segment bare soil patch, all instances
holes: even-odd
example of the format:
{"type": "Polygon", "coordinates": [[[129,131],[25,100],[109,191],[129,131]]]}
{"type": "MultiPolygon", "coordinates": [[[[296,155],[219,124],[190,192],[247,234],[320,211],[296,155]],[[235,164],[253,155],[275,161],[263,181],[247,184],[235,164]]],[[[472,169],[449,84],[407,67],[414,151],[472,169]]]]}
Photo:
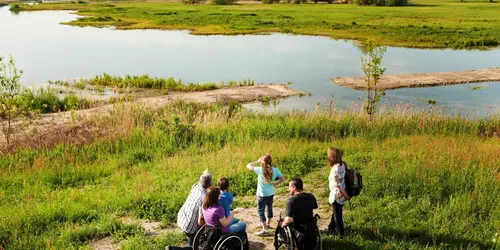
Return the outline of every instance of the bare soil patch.
{"type": "MultiPolygon", "coordinates": [[[[274,233],[280,213],[284,213],[286,202],[289,196],[282,196],[278,195],[274,197],[274,202],[273,211],[274,217],[271,224],[271,231],[272,236],[262,237],[255,234],[262,230],[257,212],[257,207],[245,208],[238,208],[239,212],[236,217],[247,224],[247,229],[246,229],[250,244],[249,249],[252,250],[274,250],[273,242],[274,238],[274,233]]],[[[122,220],[124,224],[133,224],[140,225],[150,237],[158,237],[167,232],[174,232],[182,234],[181,230],[175,226],[165,229],[160,227],[160,222],[137,219],[125,217],[122,220]]],[[[123,241],[117,242],[110,237],[107,238],[91,241],[90,246],[95,250],[116,250],[121,248],[123,241]]],[[[331,213],[327,204],[322,204],[320,199],[318,201],[319,208],[315,212],[319,214],[321,218],[318,225],[323,234],[327,230],[327,226],[329,222],[331,213]]],[[[256,197],[241,197],[246,200],[249,199],[256,200],[256,197]]]]}
{"type": "MultiPolygon", "coordinates": [[[[285,98],[291,96],[298,95],[298,92],[283,84],[276,84],[272,85],[262,85],[219,89],[210,91],[182,93],[179,92],[166,95],[143,98],[130,102],[111,104],[84,110],[37,115],[28,121],[24,120],[18,120],[13,123],[13,127],[14,131],[13,136],[19,144],[16,148],[25,147],[32,147],[54,145],[58,143],[73,142],[77,141],[84,142],[89,138],[98,137],[105,133],[102,129],[95,126],[95,118],[102,118],[110,115],[118,110],[124,110],[137,105],[155,110],[166,106],[174,101],[181,100],[203,104],[215,103],[220,101],[227,103],[233,101],[244,103],[259,101],[265,97],[272,98],[285,98]]],[[[6,141],[2,132],[0,134],[0,150],[6,145],[6,141]]]]}
{"type": "MultiPolygon", "coordinates": [[[[495,82],[500,81],[500,68],[489,68],[491,69],[471,70],[449,72],[419,73],[395,75],[387,75],[382,77],[377,84],[377,89],[381,90],[385,90],[403,88],[412,88],[423,87],[440,86],[462,84],[485,82],[495,82]]],[[[363,77],[339,77],[332,79],[333,83],[346,87],[359,90],[366,89],[366,84],[363,77]]]]}

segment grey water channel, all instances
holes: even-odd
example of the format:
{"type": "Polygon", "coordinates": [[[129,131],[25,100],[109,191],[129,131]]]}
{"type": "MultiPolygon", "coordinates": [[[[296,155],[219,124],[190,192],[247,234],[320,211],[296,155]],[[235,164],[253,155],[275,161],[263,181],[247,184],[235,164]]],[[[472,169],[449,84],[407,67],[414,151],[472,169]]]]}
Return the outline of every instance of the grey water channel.
{"type": "MultiPolygon", "coordinates": [[[[46,11],[11,13],[6,6],[0,9],[0,56],[13,55],[18,67],[24,71],[21,81],[25,85],[42,84],[49,80],[86,77],[92,77],[105,72],[114,75],[134,75],[147,74],[151,76],[180,78],[184,81],[209,82],[250,79],[263,84],[292,82],[291,88],[311,93],[312,96],[294,97],[283,100],[275,107],[262,108],[261,104],[248,104],[247,108],[270,110],[314,110],[317,106],[328,107],[331,99],[335,107],[345,109],[362,103],[364,91],[341,87],[332,83],[331,78],[346,76],[362,76],[360,59],[364,54],[364,48],[353,41],[336,40],[317,36],[297,36],[282,34],[231,36],[193,36],[187,31],[139,30],[116,30],[111,27],[104,28],[67,26],[59,23],[74,20],[79,17],[67,11],[46,11]]],[[[426,100],[434,100],[445,109],[482,116],[491,113],[500,114],[500,82],[491,82],[438,87],[400,89],[387,91],[380,103],[398,104],[403,103],[425,108],[430,107],[426,100]]],[[[381,66],[387,68],[386,74],[437,72],[500,67],[500,49],[486,50],[457,50],[415,49],[388,47],[381,66]]]]}

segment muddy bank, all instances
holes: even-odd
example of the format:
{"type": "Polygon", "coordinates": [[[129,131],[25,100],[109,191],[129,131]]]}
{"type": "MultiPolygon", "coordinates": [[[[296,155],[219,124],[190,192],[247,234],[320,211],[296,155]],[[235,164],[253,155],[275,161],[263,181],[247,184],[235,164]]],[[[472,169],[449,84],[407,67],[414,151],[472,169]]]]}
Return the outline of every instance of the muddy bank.
{"type": "MultiPolygon", "coordinates": [[[[440,86],[471,83],[488,82],[495,82],[500,81],[500,68],[489,68],[491,69],[471,70],[449,72],[419,73],[395,75],[384,75],[379,81],[376,88],[380,90],[385,90],[403,88],[412,88],[423,87],[440,86]]],[[[333,83],[346,87],[359,90],[366,89],[366,84],[363,77],[339,77],[332,79],[333,83]]]]}
{"type": "MultiPolygon", "coordinates": [[[[72,136],[75,132],[73,130],[75,126],[85,126],[85,129],[79,129],[79,131],[88,131],[89,134],[96,129],[90,124],[86,124],[85,121],[93,117],[104,117],[112,113],[117,108],[122,109],[136,105],[150,107],[154,110],[167,106],[174,101],[181,100],[203,104],[215,103],[220,101],[227,103],[234,101],[242,103],[246,103],[260,101],[264,98],[283,98],[298,95],[298,92],[285,85],[279,84],[261,85],[231,88],[226,88],[209,91],[187,93],[183,92],[171,93],[167,95],[153,97],[143,98],[130,102],[114,104],[110,104],[89,109],[40,115],[37,115],[28,122],[25,120],[18,120],[13,123],[14,137],[23,135],[24,139],[19,138],[23,144],[27,144],[28,139],[34,137],[31,131],[35,131],[38,138],[42,135],[51,133],[62,134],[66,133],[72,136]]],[[[6,145],[6,141],[2,132],[0,134],[0,150],[6,145]]],[[[84,134],[79,136],[86,137],[84,134]]]]}

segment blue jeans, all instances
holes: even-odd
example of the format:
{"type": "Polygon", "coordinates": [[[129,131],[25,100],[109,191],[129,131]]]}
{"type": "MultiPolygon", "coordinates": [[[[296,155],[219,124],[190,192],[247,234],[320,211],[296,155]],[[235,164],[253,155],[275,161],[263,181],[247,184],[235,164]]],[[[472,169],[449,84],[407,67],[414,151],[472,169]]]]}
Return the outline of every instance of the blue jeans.
{"type": "Polygon", "coordinates": [[[240,222],[236,220],[235,222],[234,218],[235,219],[234,217],[229,227],[230,233],[241,232],[245,232],[246,228],[246,223],[244,222],[240,222]],[[234,222],[236,223],[233,223],[234,222]]]}
{"type": "Polygon", "coordinates": [[[263,197],[258,196],[257,202],[258,214],[261,222],[265,222],[266,221],[266,217],[264,214],[267,206],[267,217],[268,219],[273,218],[273,212],[272,208],[273,202],[273,195],[269,196],[263,197]]]}

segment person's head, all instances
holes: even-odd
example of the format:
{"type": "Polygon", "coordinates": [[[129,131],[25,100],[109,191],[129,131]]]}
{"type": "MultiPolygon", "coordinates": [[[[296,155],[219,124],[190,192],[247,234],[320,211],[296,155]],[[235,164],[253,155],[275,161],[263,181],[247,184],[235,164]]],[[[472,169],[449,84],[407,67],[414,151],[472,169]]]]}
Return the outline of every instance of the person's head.
{"type": "Polygon", "coordinates": [[[342,163],[342,155],[341,151],[337,148],[329,148],[327,153],[328,155],[328,163],[330,167],[334,166],[335,164],[342,163]]]}
{"type": "Polygon", "coordinates": [[[229,187],[229,180],[227,178],[223,177],[218,180],[218,187],[219,187],[221,191],[226,191],[229,187]]]}
{"type": "Polygon", "coordinates": [[[271,181],[273,172],[272,167],[272,157],[268,154],[266,154],[261,157],[261,163],[263,175],[266,183],[272,182],[271,181]]]}
{"type": "Polygon", "coordinates": [[[288,190],[289,188],[290,195],[293,195],[297,192],[302,192],[303,190],[303,182],[300,178],[296,177],[294,178],[293,178],[289,181],[289,185],[288,190]]]}
{"type": "Polygon", "coordinates": [[[220,197],[220,189],[217,187],[209,187],[207,190],[207,191],[202,204],[203,209],[206,209],[211,206],[216,206],[218,205],[218,201],[220,197]]]}
{"type": "Polygon", "coordinates": [[[207,168],[200,177],[199,184],[205,189],[206,189],[212,186],[212,176],[209,172],[207,168]]]}

